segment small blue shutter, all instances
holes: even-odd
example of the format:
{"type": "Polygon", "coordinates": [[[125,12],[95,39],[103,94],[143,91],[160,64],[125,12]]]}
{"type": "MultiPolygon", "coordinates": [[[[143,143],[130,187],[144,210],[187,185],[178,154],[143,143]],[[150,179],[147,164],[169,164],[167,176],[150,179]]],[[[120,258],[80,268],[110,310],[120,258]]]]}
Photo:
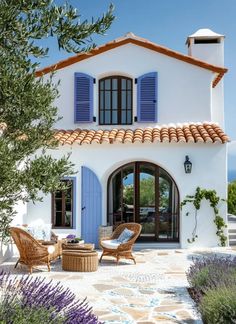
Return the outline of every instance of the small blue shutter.
{"type": "Polygon", "coordinates": [[[95,173],[87,167],[83,166],[82,169],[82,206],[81,216],[82,238],[88,243],[94,243],[97,248],[98,246],[98,241],[99,227],[102,223],[102,190],[100,182],[95,173]]]}
{"type": "Polygon", "coordinates": [[[137,121],[140,122],[157,122],[157,72],[152,72],[146,74],[139,77],[137,81],[137,121]]]}
{"type": "Polygon", "coordinates": [[[82,73],[75,73],[74,82],[74,117],[75,123],[91,123],[93,120],[93,78],[90,76],[86,74],[82,73]]]}

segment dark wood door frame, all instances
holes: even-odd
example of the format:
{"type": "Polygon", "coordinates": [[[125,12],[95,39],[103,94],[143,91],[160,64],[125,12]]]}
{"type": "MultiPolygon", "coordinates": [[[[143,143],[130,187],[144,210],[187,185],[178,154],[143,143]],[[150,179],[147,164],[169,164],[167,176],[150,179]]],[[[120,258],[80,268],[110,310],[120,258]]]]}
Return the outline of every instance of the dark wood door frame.
{"type": "MultiPolygon", "coordinates": [[[[124,165],[120,167],[121,177],[122,182],[123,180],[123,168],[127,167],[130,165],[134,165],[134,198],[133,196],[134,204],[134,221],[140,224],[140,167],[143,163],[154,167],[155,185],[155,241],[160,242],[179,242],[179,193],[178,188],[175,182],[171,176],[165,171],[168,175],[174,184],[177,190],[178,195],[177,198],[177,208],[176,206],[177,212],[176,214],[177,218],[177,225],[178,237],[173,239],[169,239],[159,238],[160,228],[160,217],[162,213],[159,211],[160,199],[159,183],[160,175],[160,167],[150,162],[142,161],[138,161],[136,162],[132,162],[124,165]]],[[[121,183],[121,189],[122,195],[121,200],[122,204],[121,213],[121,219],[123,219],[123,183],[121,183]]],[[[118,169],[112,173],[108,180],[108,189],[107,193],[109,198],[109,186],[113,175],[116,174],[119,169],[118,169]]],[[[153,241],[153,237],[148,238],[146,237],[144,238],[140,237],[140,240],[148,241],[149,240],[153,241]]],[[[107,199],[108,223],[109,221],[109,199],[107,199]]],[[[166,213],[167,217],[168,215],[170,213],[166,213]]]]}

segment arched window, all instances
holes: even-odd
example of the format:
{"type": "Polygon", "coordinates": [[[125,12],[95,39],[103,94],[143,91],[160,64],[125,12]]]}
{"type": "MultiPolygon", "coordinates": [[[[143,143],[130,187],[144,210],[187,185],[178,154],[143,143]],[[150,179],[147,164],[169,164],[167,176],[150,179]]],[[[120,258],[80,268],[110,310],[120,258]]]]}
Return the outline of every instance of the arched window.
{"type": "Polygon", "coordinates": [[[122,76],[111,76],[104,78],[99,81],[99,125],[128,125],[132,124],[132,106],[133,102],[132,97],[132,90],[133,86],[132,83],[132,79],[122,76]]]}

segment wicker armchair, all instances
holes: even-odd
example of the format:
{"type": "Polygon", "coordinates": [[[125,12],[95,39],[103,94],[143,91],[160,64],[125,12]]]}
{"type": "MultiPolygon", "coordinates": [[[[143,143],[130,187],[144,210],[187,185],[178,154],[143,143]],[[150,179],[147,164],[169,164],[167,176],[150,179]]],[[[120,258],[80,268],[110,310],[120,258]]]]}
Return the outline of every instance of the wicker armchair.
{"type": "Polygon", "coordinates": [[[100,263],[104,255],[105,256],[114,256],[116,259],[118,265],[118,263],[120,258],[131,259],[132,259],[136,265],[136,262],[134,257],[132,254],[132,249],[134,244],[136,240],[140,234],[142,226],[140,224],[136,223],[123,223],[118,226],[113,233],[111,237],[103,238],[100,241],[100,245],[103,250],[102,254],[99,261],[100,263]],[[126,228],[134,232],[133,236],[131,238],[128,242],[119,244],[117,248],[108,248],[104,246],[105,242],[103,244],[103,241],[110,240],[116,240],[123,231],[126,228]]]}
{"type": "Polygon", "coordinates": [[[20,228],[14,227],[10,227],[10,233],[19,251],[20,257],[16,263],[15,268],[17,267],[18,263],[22,263],[28,266],[30,274],[32,272],[33,266],[44,264],[46,264],[48,268],[48,271],[50,271],[50,262],[60,256],[61,252],[60,242],[53,242],[53,241],[49,244],[51,242],[46,242],[46,246],[42,244],[44,243],[37,240],[27,232],[20,228]]]}

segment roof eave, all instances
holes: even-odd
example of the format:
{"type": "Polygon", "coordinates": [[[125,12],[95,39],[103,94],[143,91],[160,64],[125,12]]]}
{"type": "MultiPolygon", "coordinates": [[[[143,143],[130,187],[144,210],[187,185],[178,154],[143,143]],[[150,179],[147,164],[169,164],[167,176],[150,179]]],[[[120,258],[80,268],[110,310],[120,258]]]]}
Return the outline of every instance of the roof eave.
{"type": "Polygon", "coordinates": [[[67,59],[60,61],[57,63],[46,67],[35,72],[37,77],[42,76],[48,73],[56,71],[64,68],[75,63],[79,62],[107,51],[111,50],[120,46],[131,43],[157,52],[168,56],[185,62],[194,65],[211,71],[218,74],[217,75],[213,82],[212,86],[215,87],[217,84],[228,70],[226,68],[213,65],[208,63],[180,53],[167,48],[163,46],[158,45],[147,40],[131,38],[124,38],[117,41],[113,41],[99,47],[93,49],[87,53],[81,53],[67,59]]]}

